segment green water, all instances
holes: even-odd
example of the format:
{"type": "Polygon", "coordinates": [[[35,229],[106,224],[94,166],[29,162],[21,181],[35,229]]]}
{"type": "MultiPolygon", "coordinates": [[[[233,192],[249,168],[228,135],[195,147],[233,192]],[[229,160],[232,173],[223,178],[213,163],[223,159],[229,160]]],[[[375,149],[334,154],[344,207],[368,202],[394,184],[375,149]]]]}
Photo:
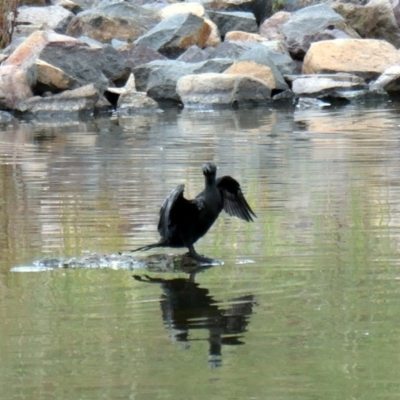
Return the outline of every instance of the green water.
{"type": "Polygon", "coordinates": [[[35,122],[1,127],[0,136],[0,391],[2,399],[367,399],[396,398],[400,390],[400,259],[398,250],[400,233],[400,108],[395,104],[326,110],[286,111],[253,110],[198,113],[170,111],[160,115],[90,123],[35,122]],[[222,215],[210,232],[197,244],[196,251],[225,262],[189,278],[185,273],[147,273],[160,283],[134,280],[132,274],[144,277],[147,271],[85,270],[60,270],[21,274],[9,270],[45,257],[81,256],[91,252],[108,253],[134,248],[157,240],[156,226],[158,210],[164,197],[178,184],[185,183],[187,197],[193,197],[202,187],[201,164],[208,159],[217,162],[220,175],[230,174],[240,181],[244,193],[258,217],[253,225],[222,215]]]}

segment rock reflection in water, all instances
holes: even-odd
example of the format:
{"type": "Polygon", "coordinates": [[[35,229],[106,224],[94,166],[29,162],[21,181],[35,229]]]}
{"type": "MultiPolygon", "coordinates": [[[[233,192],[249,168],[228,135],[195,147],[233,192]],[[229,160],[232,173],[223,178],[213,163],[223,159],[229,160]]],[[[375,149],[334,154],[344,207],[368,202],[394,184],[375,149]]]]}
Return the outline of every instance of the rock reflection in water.
{"type": "MultiPolygon", "coordinates": [[[[222,365],[222,345],[244,345],[243,333],[247,331],[247,326],[255,304],[253,295],[242,296],[229,300],[229,308],[220,307],[217,301],[210,295],[208,289],[200,287],[195,281],[195,272],[190,274],[190,278],[176,278],[172,279],[154,278],[147,275],[142,276],[134,275],[135,279],[142,282],[155,283],[160,284],[164,292],[161,296],[160,303],[163,321],[167,328],[172,331],[172,339],[182,343],[200,339],[190,339],[190,330],[208,329],[209,355],[209,367],[218,367],[222,365]]],[[[202,267],[201,271],[211,267],[202,267]]]]}

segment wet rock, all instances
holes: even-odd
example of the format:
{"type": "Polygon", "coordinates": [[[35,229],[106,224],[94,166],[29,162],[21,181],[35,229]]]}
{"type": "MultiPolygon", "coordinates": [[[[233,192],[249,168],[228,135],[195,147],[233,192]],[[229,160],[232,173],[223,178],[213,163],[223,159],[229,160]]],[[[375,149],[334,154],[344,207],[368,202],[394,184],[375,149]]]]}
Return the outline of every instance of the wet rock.
{"type": "Polygon", "coordinates": [[[312,43],[328,39],[333,39],[337,37],[340,31],[347,36],[356,37],[360,37],[357,33],[347,26],[343,17],[334,11],[328,6],[324,4],[317,4],[300,10],[292,14],[288,21],[282,27],[282,33],[285,35],[290,54],[295,58],[302,59],[312,43]]]}
{"type": "Polygon", "coordinates": [[[14,118],[14,117],[11,113],[4,111],[0,110],[0,123],[6,123],[11,122],[14,118]]]}
{"type": "Polygon", "coordinates": [[[12,110],[22,101],[26,100],[32,96],[31,86],[28,72],[19,66],[9,65],[3,65],[0,66],[0,108],[6,110],[12,110]]]}
{"type": "Polygon", "coordinates": [[[72,19],[67,30],[67,34],[76,37],[86,35],[103,43],[110,43],[113,38],[121,40],[133,41],[145,33],[159,22],[160,18],[157,13],[140,6],[123,2],[118,2],[82,12],[72,19]]]}
{"type": "Polygon", "coordinates": [[[324,101],[314,98],[302,97],[298,99],[296,106],[296,108],[301,109],[320,109],[325,107],[329,107],[332,105],[328,102],[324,101]]]}
{"type": "Polygon", "coordinates": [[[36,96],[32,97],[18,105],[17,110],[27,116],[44,117],[51,117],[55,115],[89,115],[93,113],[96,102],[99,100],[99,93],[95,86],[92,84],[73,90],[68,90],[56,95],[45,97],[36,96]]]}
{"type": "Polygon", "coordinates": [[[400,65],[395,65],[391,67],[384,71],[384,73],[375,81],[371,82],[369,86],[369,90],[373,93],[382,94],[400,92],[400,65]]]}
{"type": "Polygon", "coordinates": [[[138,91],[145,92],[154,99],[161,100],[180,101],[179,97],[176,92],[176,84],[179,78],[193,72],[192,64],[171,60],[159,61],[155,61],[145,64],[134,69],[134,74],[136,82],[136,87],[138,91]]]}
{"type": "Polygon", "coordinates": [[[313,43],[304,60],[303,69],[303,74],[346,72],[361,76],[366,79],[374,78],[379,74],[383,73],[389,67],[400,63],[400,52],[387,42],[373,39],[338,39],[336,40],[313,43]]]}
{"type": "Polygon", "coordinates": [[[269,18],[264,21],[260,26],[259,30],[259,34],[267,39],[272,40],[284,41],[285,37],[282,32],[282,28],[285,23],[290,19],[291,13],[284,11],[279,11],[269,18]]]}
{"type": "Polygon", "coordinates": [[[223,60],[209,60],[198,63],[187,63],[180,61],[169,60],[165,61],[155,61],[135,68],[134,73],[136,81],[136,88],[140,91],[146,92],[152,98],[159,101],[164,100],[180,102],[180,98],[176,91],[176,85],[178,80],[185,75],[196,74],[207,72],[221,72],[225,70],[232,64],[232,60],[221,59],[223,60]]]}
{"type": "Polygon", "coordinates": [[[258,27],[254,16],[252,13],[244,12],[220,12],[208,11],[207,13],[212,21],[217,25],[220,34],[223,38],[228,31],[240,31],[254,33],[258,33],[258,27]]]}
{"type": "Polygon", "coordinates": [[[271,95],[271,91],[267,85],[262,81],[251,77],[233,74],[227,74],[205,73],[207,74],[191,75],[185,76],[179,79],[177,85],[177,92],[184,103],[185,107],[241,106],[252,104],[266,104],[270,101],[271,95]]]}
{"type": "Polygon", "coordinates": [[[367,91],[367,85],[363,79],[355,75],[340,73],[338,74],[302,75],[294,79],[292,83],[292,90],[296,96],[302,97],[305,96],[311,96],[319,98],[330,97],[351,99],[365,95],[367,91]]]}
{"type": "Polygon", "coordinates": [[[204,47],[210,34],[211,30],[210,26],[206,23],[204,19],[192,14],[178,14],[165,19],[145,34],[137,39],[135,43],[138,45],[147,46],[170,58],[176,58],[192,45],[196,45],[200,47],[204,47]]]}
{"type": "Polygon", "coordinates": [[[148,97],[146,93],[141,92],[137,92],[135,83],[135,79],[132,73],[125,86],[121,88],[108,88],[107,92],[110,92],[118,95],[119,97],[117,101],[117,110],[119,114],[127,114],[127,115],[135,113],[152,113],[157,110],[161,111],[158,106],[158,103],[149,97],[148,97]]]}
{"type": "Polygon", "coordinates": [[[53,30],[58,33],[65,33],[68,25],[74,16],[74,14],[62,7],[54,5],[55,6],[41,7],[26,7],[28,6],[19,7],[17,15],[16,28],[13,34],[13,40],[21,36],[25,37],[38,30],[53,30]]]}
{"type": "MultiPolygon", "coordinates": [[[[92,254],[79,257],[61,258],[46,258],[35,261],[29,266],[16,266],[11,269],[12,272],[37,272],[50,271],[56,269],[95,269],[132,270],[143,269],[155,272],[166,272],[183,271],[189,273],[196,272],[197,268],[204,269],[197,261],[185,255],[176,255],[156,254],[145,257],[135,257],[130,254],[117,254],[92,254]]],[[[222,263],[216,263],[217,266],[222,263]]]]}

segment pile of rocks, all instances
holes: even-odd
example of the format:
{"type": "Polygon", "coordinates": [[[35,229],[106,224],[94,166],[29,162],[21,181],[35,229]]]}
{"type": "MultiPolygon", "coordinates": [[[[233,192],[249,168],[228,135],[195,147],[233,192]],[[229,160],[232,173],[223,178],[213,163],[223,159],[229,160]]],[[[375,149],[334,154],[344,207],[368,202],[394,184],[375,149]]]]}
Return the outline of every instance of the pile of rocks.
{"type": "Polygon", "coordinates": [[[250,104],[271,106],[277,102],[289,102],[303,98],[326,99],[336,98],[350,100],[364,98],[372,93],[386,96],[399,91],[400,63],[400,32],[399,25],[400,7],[389,0],[372,0],[367,4],[335,2],[313,5],[291,12],[281,11],[271,15],[271,0],[204,0],[180,2],[176,0],[54,0],[50,6],[48,0],[28,0],[29,4],[19,7],[12,43],[0,53],[0,109],[27,115],[66,113],[94,113],[115,108],[120,112],[153,112],[165,101],[188,107],[245,106],[250,104]]]}

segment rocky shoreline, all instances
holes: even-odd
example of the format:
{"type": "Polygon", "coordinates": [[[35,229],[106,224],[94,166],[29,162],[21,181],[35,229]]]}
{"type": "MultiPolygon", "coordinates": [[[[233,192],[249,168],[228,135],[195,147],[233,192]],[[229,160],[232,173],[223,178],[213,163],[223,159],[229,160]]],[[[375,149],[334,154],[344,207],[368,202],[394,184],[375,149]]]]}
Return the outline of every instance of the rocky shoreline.
{"type": "Polygon", "coordinates": [[[189,108],[201,108],[293,105],[302,106],[325,106],[335,100],[349,102],[377,96],[386,99],[400,92],[400,5],[389,0],[371,0],[367,4],[336,1],[312,5],[292,11],[272,12],[272,2],[265,0],[205,0],[181,2],[173,0],[102,0],[52,0],[30,0],[18,9],[12,43],[0,53],[0,120],[7,120],[15,116],[24,118],[61,115],[90,116],[115,110],[121,114],[161,111],[160,103],[189,108]]]}

